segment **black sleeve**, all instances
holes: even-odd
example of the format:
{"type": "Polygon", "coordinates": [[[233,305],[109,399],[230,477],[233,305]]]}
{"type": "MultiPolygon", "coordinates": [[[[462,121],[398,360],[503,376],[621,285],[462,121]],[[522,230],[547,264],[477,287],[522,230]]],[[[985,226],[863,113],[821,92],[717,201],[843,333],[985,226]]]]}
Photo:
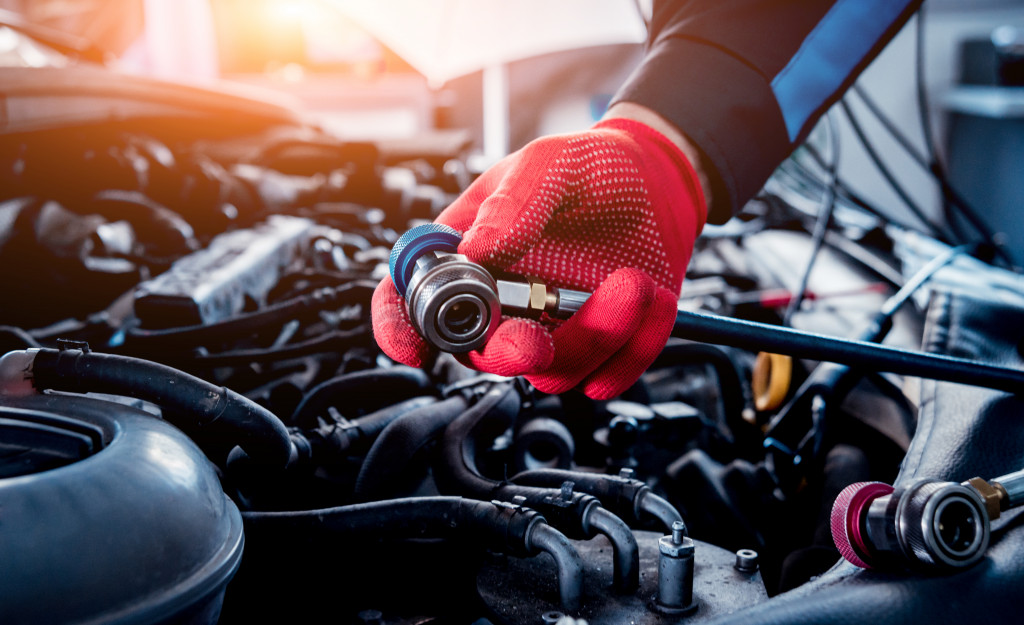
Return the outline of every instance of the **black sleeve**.
{"type": "Polygon", "coordinates": [[[684,0],[655,2],[646,58],[616,95],[615,101],[631,101],[655,110],[678,127],[701,150],[712,181],[713,204],[708,221],[722,223],[758,191],[774,169],[805,137],[818,119],[914,13],[922,0],[684,0]]]}

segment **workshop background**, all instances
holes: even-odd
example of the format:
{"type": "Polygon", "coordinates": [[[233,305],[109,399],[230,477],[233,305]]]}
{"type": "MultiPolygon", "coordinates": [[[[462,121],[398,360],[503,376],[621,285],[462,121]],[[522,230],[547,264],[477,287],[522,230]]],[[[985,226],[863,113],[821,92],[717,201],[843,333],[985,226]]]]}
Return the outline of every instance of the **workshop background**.
{"type": "MultiPolygon", "coordinates": [[[[438,129],[467,130],[477,151],[492,161],[539,136],[582,129],[600,117],[609,98],[641,59],[644,32],[640,14],[651,9],[644,0],[568,1],[555,12],[546,2],[491,3],[311,0],[2,0],[0,7],[22,13],[32,22],[85,38],[112,55],[112,65],[124,71],[186,82],[253,85],[289,97],[331,131],[346,139],[410,137],[438,129]],[[491,64],[493,124],[490,152],[484,144],[485,66],[503,48],[510,49],[505,63],[491,64]],[[440,46],[466,46],[450,52],[436,48],[461,10],[470,12],[465,22],[475,39],[465,43],[466,29],[440,46]],[[452,53],[462,55],[454,76],[445,62],[452,53]],[[399,41],[407,59],[387,46],[399,41]],[[489,45],[472,47],[482,35],[489,45]]],[[[1018,0],[928,0],[922,56],[929,118],[943,161],[950,161],[950,175],[980,202],[1006,208],[1020,187],[1000,165],[1021,140],[1022,99],[1016,89],[999,89],[993,33],[1001,26],[1024,28],[1024,4],[1018,0]],[[952,131],[957,123],[976,123],[998,127],[1005,147],[993,149],[952,131]],[[999,177],[995,184],[972,184],[980,172],[999,177]]],[[[901,129],[918,128],[919,108],[915,90],[916,26],[910,23],[869,67],[859,83],[901,129]]],[[[840,176],[862,195],[886,210],[903,211],[901,200],[879,174],[843,119],[839,119],[841,141],[840,176]]],[[[876,140],[912,198],[934,218],[942,213],[941,194],[932,179],[899,150],[875,119],[864,119],[865,130],[876,140]]],[[[907,132],[919,151],[927,152],[920,132],[907,132]]],[[[1024,35],[1007,33],[1009,48],[1024,35]]]]}

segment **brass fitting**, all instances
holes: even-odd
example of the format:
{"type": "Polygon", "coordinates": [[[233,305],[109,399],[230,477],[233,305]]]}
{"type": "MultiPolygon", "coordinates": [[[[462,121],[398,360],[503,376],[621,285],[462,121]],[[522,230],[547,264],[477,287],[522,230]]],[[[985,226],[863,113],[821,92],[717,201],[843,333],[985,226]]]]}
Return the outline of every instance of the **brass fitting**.
{"type": "Polygon", "coordinates": [[[999,518],[1002,506],[1002,502],[1006,494],[1005,490],[997,483],[991,483],[979,477],[974,477],[962,483],[977,491],[983,500],[985,508],[991,521],[999,518]]]}

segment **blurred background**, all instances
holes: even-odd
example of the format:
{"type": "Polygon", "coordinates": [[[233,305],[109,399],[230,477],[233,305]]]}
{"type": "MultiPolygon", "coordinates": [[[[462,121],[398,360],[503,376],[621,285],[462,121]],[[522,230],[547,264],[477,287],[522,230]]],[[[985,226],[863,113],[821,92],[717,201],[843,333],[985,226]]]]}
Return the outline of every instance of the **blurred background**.
{"type": "MultiPolygon", "coordinates": [[[[633,0],[483,2],[383,0],[375,2],[325,0],[0,0],[0,6],[34,24],[79,37],[101,51],[108,65],[122,71],[182,82],[243,86],[278,102],[283,96],[332,133],[346,140],[430,138],[465,144],[480,168],[540,135],[585,128],[601,116],[611,95],[641,58],[648,2],[633,0]]],[[[1019,84],[1020,29],[1024,30],[1024,3],[1020,0],[928,0],[921,29],[914,19],[865,73],[859,85],[922,154],[929,152],[919,122],[923,113],[940,161],[948,165],[951,181],[996,222],[1016,221],[1007,216],[1022,187],[1013,170],[1024,154],[1024,101],[1019,84]],[[923,98],[917,94],[917,78],[923,82],[923,98]]],[[[916,218],[907,212],[907,198],[894,191],[841,114],[837,116],[841,150],[839,178],[867,202],[913,226],[916,218]]],[[[849,104],[862,117],[863,130],[909,197],[929,218],[941,219],[945,207],[931,173],[915,165],[858,99],[849,104]]],[[[997,222],[995,229],[1014,240],[1021,230],[997,222]]]]}

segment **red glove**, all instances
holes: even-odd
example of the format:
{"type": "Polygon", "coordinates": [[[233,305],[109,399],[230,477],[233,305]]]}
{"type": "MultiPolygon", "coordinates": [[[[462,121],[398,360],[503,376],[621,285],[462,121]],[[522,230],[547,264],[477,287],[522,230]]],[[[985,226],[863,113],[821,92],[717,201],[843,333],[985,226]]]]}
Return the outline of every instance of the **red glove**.
{"type": "MultiPolygon", "coordinates": [[[[544,318],[539,322],[506,316],[484,348],[458,356],[463,363],[480,370],[506,376],[523,375],[541,391],[558,394],[578,385],[592,399],[614,398],[634,383],[665,346],[674,322],[678,297],[693,245],[706,217],[705,201],[696,174],[676,145],[643,123],[617,118],[602,121],[586,132],[538,139],[493,166],[435,220],[465,233],[457,251],[483,266],[538,278],[558,287],[594,292],[576,315],[561,323],[544,318]]],[[[430,349],[411,326],[404,300],[399,296],[390,278],[385,278],[373,296],[372,313],[375,336],[382,350],[396,361],[420,367],[430,357],[430,349]]]]}

